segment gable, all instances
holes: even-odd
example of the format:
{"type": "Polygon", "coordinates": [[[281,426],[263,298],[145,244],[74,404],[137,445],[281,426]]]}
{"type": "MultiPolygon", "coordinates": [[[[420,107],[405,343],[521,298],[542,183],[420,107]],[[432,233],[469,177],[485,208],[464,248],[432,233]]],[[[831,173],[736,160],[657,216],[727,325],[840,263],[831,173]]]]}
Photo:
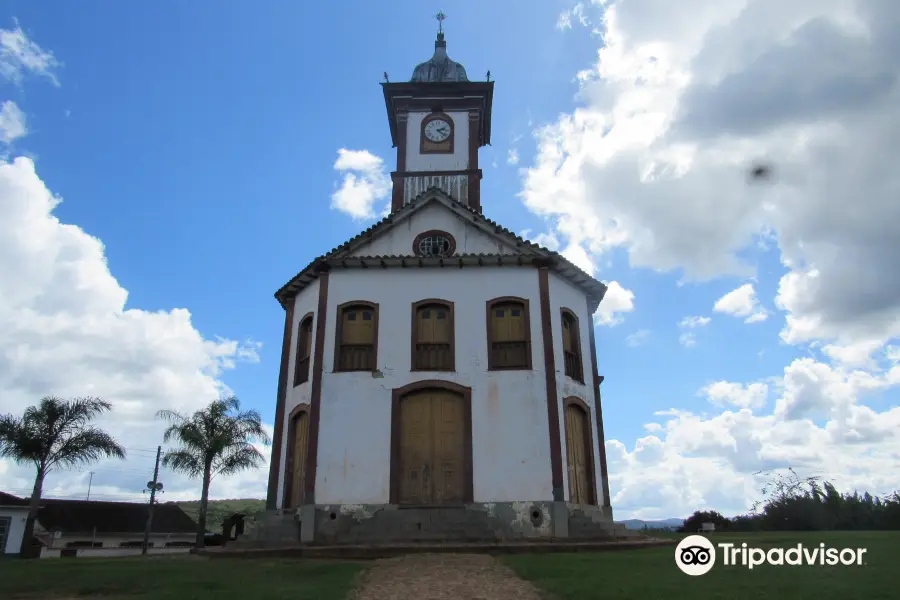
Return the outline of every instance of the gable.
{"type": "Polygon", "coordinates": [[[522,252],[498,236],[487,233],[483,228],[478,226],[471,217],[467,219],[468,214],[454,211],[440,202],[432,202],[412,213],[389,229],[347,253],[347,257],[372,256],[409,256],[414,254],[413,244],[417,236],[424,232],[435,230],[446,232],[454,237],[456,244],[455,254],[516,254],[522,252]]]}
{"type": "Polygon", "coordinates": [[[593,312],[602,300],[607,290],[606,285],[589,275],[557,253],[525,239],[484,216],[481,212],[456,202],[450,195],[438,188],[430,188],[400,209],[392,213],[351,239],[316,258],[275,293],[275,297],[285,309],[289,299],[336,265],[344,268],[395,267],[406,268],[411,259],[420,267],[443,268],[448,260],[462,268],[467,265],[483,266],[486,261],[501,266],[521,266],[526,263],[547,266],[587,293],[593,312]],[[452,257],[414,257],[413,245],[417,236],[435,230],[451,233],[457,246],[452,257]],[[418,215],[425,215],[417,221],[412,220],[418,215]]]}

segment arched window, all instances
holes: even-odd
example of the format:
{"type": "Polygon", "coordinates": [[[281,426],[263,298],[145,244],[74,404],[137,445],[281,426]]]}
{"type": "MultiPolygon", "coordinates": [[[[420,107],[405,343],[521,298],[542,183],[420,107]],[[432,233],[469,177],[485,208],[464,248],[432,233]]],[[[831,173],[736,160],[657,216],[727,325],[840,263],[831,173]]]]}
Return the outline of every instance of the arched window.
{"type": "Polygon", "coordinates": [[[334,371],[374,371],[376,367],[377,356],[378,304],[364,302],[351,302],[338,307],[336,351],[334,371]]]}
{"type": "Polygon", "coordinates": [[[302,318],[298,328],[297,347],[294,376],[294,387],[308,381],[309,377],[313,322],[313,314],[309,313],[302,318]]]}
{"type": "Polygon", "coordinates": [[[564,369],[565,375],[575,380],[583,383],[584,379],[581,355],[580,337],[578,320],[574,313],[569,309],[563,308],[561,311],[562,333],[564,362],[564,369]]]}
{"type": "Polygon", "coordinates": [[[453,371],[455,367],[455,359],[453,303],[440,300],[424,300],[413,304],[412,317],[412,370],[445,371],[453,371]]]}
{"type": "Polygon", "coordinates": [[[521,369],[531,369],[531,343],[528,299],[505,297],[487,301],[488,370],[521,369]]]}

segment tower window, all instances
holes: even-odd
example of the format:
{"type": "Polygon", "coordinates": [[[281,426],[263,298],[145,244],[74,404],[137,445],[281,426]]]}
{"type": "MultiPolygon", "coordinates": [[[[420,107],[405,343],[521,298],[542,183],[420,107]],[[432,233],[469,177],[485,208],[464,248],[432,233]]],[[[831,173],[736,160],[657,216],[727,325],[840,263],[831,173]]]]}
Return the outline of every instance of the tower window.
{"type": "Polygon", "coordinates": [[[562,308],[561,313],[564,368],[565,375],[579,382],[584,382],[579,328],[577,317],[568,309],[562,308]]]}
{"type": "Polygon", "coordinates": [[[413,245],[413,252],[416,256],[427,257],[448,257],[454,255],[456,248],[456,242],[451,234],[441,231],[434,230],[420,233],[415,239],[413,245]]]}
{"type": "Polygon", "coordinates": [[[338,307],[338,313],[334,371],[374,371],[377,363],[377,315],[378,305],[360,302],[353,302],[338,307]]]}
{"type": "Polygon", "coordinates": [[[454,326],[453,321],[453,303],[441,300],[424,300],[413,304],[412,319],[412,370],[451,371],[455,370],[454,326]]]}
{"type": "Polygon", "coordinates": [[[294,387],[308,381],[309,377],[309,373],[313,327],[313,315],[310,313],[303,317],[298,328],[297,345],[297,351],[295,360],[294,383],[294,387]]]}
{"type": "Polygon", "coordinates": [[[488,344],[488,370],[531,369],[531,349],[530,326],[528,314],[528,301],[521,298],[498,298],[488,302],[487,340],[488,344]]]}

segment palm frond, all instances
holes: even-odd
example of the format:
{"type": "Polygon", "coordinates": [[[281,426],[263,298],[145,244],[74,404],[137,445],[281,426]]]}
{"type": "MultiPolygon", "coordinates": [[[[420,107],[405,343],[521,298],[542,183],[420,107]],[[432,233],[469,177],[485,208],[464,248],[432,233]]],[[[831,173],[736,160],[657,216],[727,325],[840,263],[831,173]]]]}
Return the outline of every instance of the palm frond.
{"type": "Polygon", "coordinates": [[[253,445],[247,444],[242,444],[229,448],[226,452],[221,455],[213,465],[213,474],[227,476],[246,470],[257,468],[264,463],[264,457],[253,445]]]}
{"type": "Polygon", "coordinates": [[[45,473],[54,466],[68,467],[95,462],[103,457],[125,458],[125,451],[114,439],[105,432],[88,424],[95,418],[111,409],[112,405],[103,399],[86,397],[69,400],[49,396],[44,398],[36,405],[28,407],[20,418],[9,415],[0,418],[0,456],[13,459],[18,462],[33,462],[40,473],[45,473]]]}
{"type": "Polygon", "coordinates": [[[107,433],[95,427],[88,427],[66,439],[54,453],[48,462],[48,467],[58,466],[68,468],[92,463],[104,458],[113,458],[124,459],[126,455],[125,449],[107,433]]]}
{"type": "Polygon", "coordinates": [[[202,457],[185,449],[178,449],[167,452],[164,456],[162,462],[163,466],[177,472],[183,473],[193,478],[202,476],[204,472],[204,465],[202,457]]]}

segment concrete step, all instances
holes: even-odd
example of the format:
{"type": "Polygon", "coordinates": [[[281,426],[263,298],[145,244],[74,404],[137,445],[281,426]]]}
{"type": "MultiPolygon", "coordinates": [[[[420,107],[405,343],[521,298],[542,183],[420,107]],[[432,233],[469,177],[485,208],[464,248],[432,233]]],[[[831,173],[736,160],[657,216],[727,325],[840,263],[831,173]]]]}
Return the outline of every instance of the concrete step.
{"type": "Polygon", "coordinates": [[[421,553],[445,553],[512,554],[609,551],[675,546],[677,541],[655,538],[606,541],[535,540],[497,543],[420,543],[349,545],[298,545],[252,549],[229,546],[206,549],[194,552],[199,555],[214,558],[285,558],[367,560],[421,553]]]}

